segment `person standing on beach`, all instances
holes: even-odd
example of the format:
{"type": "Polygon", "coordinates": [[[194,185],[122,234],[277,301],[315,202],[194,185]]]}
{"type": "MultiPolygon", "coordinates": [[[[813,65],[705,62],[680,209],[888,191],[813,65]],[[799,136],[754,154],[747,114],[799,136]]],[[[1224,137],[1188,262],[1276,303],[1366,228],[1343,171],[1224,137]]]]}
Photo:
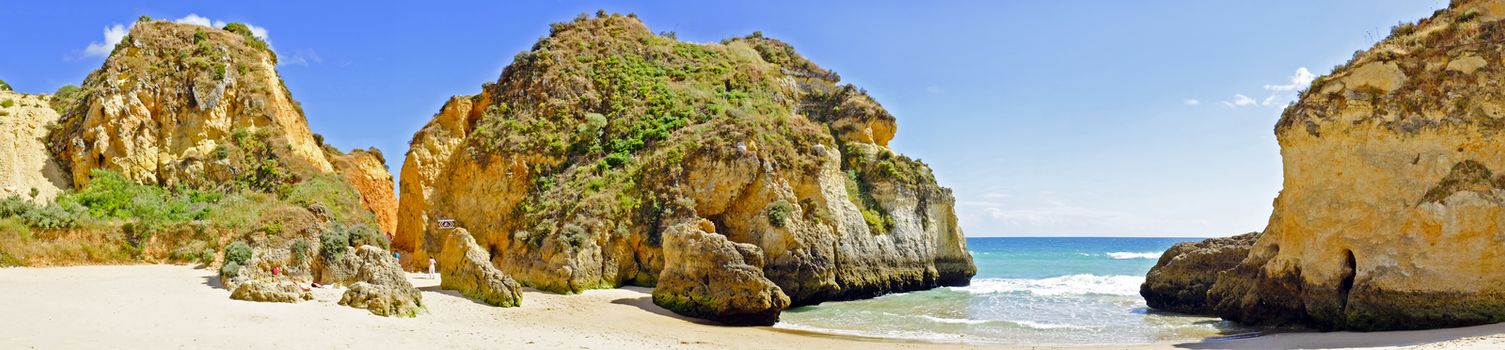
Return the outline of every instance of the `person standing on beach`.
{"type": "Polygon", "coordinates": [[[436,262],[435,258],[430,257],[429,262],[428,272],[430,279],[431,279],[435,278],[436,262]]]}

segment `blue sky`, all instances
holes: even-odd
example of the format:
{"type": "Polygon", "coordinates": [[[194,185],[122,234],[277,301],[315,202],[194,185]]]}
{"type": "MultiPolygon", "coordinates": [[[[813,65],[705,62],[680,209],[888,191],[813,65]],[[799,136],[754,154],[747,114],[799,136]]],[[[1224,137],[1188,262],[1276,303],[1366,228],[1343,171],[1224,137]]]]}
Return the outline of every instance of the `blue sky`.
{"type": "Polygon", "coordinates": [[[1036,1],[828,2],[824,1],[502,2],[249,2],[71,3],[0,0],[0,32],[11,33],[0,46],[0,77],[22,92],[50,92],[64,84],[77,84],[104,60],[87,47],[105,45],[110,26],[127,25],[143,14],[161,19],[245,22],[263,29],[282,60],[279,70],[293,94],[304,107],[313,130],[341,149],[375,146],[383,150],[396,174],[410,138],[451,95],[474,94],[483,82],[494,81],[513,56],[547,33],[548,24],[598,9],[639,15],[654,31],[674,31],[682,41],[711,42],[756,31],[790,42],[805,56],[867,90],[899,118],[900,129],[892,148],[931,163],[941,184],[955,189],[958,216],[968,236],[1219,236],[1263,229],[1281,182],[1281,164],[1272,129],[1281,109],[1313,74],[1320,75],[1385,35],[1397,22],[1417,20],[1446,5],[1443,0],[1247,1],[1036,1]]]}

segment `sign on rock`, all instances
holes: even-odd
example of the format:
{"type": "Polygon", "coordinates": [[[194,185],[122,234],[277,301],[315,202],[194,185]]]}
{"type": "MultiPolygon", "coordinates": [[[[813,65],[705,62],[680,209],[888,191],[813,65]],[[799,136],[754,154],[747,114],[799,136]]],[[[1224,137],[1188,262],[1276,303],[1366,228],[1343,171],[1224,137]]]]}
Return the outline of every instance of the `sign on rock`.
{"type": "Polygon", "coordinates": [[[444,229],[452,229],[456,227],[454,219],[438,219],[439,228],[444,229]]]}

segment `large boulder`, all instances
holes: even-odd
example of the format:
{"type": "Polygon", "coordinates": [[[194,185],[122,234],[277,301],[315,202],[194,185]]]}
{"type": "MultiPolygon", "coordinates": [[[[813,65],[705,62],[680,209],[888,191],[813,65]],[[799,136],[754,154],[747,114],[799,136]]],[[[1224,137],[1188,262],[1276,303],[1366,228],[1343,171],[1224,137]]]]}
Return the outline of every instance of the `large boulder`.
{"type": "Polygon", "coordinates": [[[1497,38],[1505,29],[1505,0],[1459,0],[1425,20],[1396,26],[1391,35],[1327,75],[1317,78],[1295,103],[1286,108],[1275,128],[1283,159],[1284,185],[1264,233],[1237,268],[1221,272],[1207,296],[1215,312],[1225,318],[1251,324],[1306,324],[1323,329],[1382,330],[1449,327],[1505,321],[1505,213],[1505,178],[1494,174],[1505,170],[1505,145],[1500,136],[1505,129],[1505,94],[1499,94],[1497,82],[1505,80],[1505,42],[1497,38]]]}
{"type": "Polygon", "coordinates": [[[1258,231],[1229,237],[1213,238],[1197,242],[1186,242],[1175,244],[1164,253],[1154,267],[1149,271],[1143,284],[1140,293],[1151,308],[1191,314],[1213,314],[1212,308],[1206,302],[1207,292],[1216,280],[1218,273],[1235,267],[1247,256],[1250,247],[1259,236],[1258,231]]]}
{"type": "Polygon", "coordinates": [[[750,244],[731,242],[721,235],[714,233],[714,225],[707,219],[670,226],[664,233],[665,265],[653,294],[654,303],[680,314],[716,320],[733,325],[771,325],[777,322],[781,311],[790,304],[789,297],[763,274],[763,255],[758,247],[750,244]]]}
{"type": "Polygon", "coordinates": [[[449,230],[443,247],[436,258],[441,279],[440,288],[459,291],[464,296],[492,305],[504,307],[520,306],[522,298],[521,286],[510,277],[493,266],[486,251],[478,245],[468,232],[463,227],[449,230]]]}
{"type": "Polygon", "coordinates": [[[368,245],[364,245],[354,250],[353,254],[359,261],[359,269],[355,277],[356,282],[352,284],[342,296],[338,304],[368,309],[375,315],[413,317],[424,310],[421,294],[407,279],[405,274],[388,252],[379,248],[368,245]]]}
{"type": "Polygon", "coordinates": [[[438,219],[450,219],[467,228],[495,266],[526,286],[564,294],[625,285],[656,286],[666,264],[665,233],[670,223],[708,219],[723,239],[759,248],[763,277],[777,285],[795,306],[968,283],[976,271],[955,214],[952,191],[937,184],[929,166],[888,149],[897,120],[861,89],[842,84],[839,77],[798,55],[788,44],[756,35],[707,44],[688,43],[655,34],[632,16],[601,16],[556,24],[550,35],[516,58],[495,83],[484,85],[480,94],[452,98],[413,138],[402,173],[396,248],[411,251],[413,266],[421,268],[446,237],[435,228],[438,219]]]}
{"type": "Polygon", "coordinates": [[[312,293],[294,280],[283,278],[257,278],[240,283],[232,290],[231,299],[262,302],[280,302],[293,303],[312,299],[312,293]]]}

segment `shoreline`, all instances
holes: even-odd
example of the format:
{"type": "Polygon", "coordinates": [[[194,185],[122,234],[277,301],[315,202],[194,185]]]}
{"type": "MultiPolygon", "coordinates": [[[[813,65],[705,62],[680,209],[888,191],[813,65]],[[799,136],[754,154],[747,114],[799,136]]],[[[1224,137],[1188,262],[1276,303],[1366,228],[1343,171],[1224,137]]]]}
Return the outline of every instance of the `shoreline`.
{"type": "Polygon", "coordinates": [[[437,287],[438,280],[410,272],[407,277],[423,294],[427,312],[413,318],[389,318],[337,304],[343,288],[315,288],[315,300],[295,304],[248,302],[230,299],[212,270],[176,265],[111,265],[96,266],[0,268],[0,325],[0,335],[9,345],[24,348],[133,348],[196,347],[250,348],[293,346],[309,348],[382,347],[440,347],[477,348],[516,346],[595,349],[732,348],[914,349],[1234,349],[1353,346],[1387,348],[1460,349],[1505,347],[1505,324],[1422,331],[1363,333],[1278,333],[1232,339],[1210,338],[1199,341],[1125,345],[1022,345],[883,338],[774,327],[730,327],[678,315],[651,303],[651,289],[639,287],[593,290],[572,296],[526,289],[522,307],[504,309],[481,304],[437,287]]]}

